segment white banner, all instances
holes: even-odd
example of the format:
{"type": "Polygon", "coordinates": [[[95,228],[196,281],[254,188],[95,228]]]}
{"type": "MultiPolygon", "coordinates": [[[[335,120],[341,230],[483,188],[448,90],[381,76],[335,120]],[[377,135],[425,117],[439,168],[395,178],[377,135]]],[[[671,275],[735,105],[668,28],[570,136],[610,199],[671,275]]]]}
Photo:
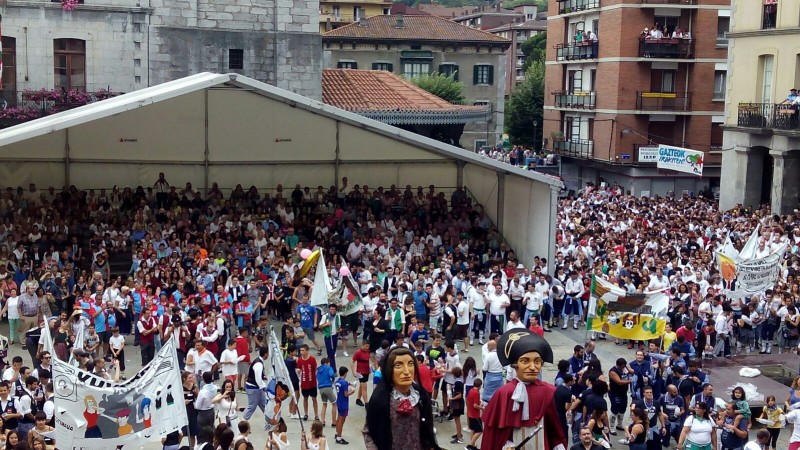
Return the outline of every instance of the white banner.
{"type": "Polygon", "coordinates": [[[659,145],[657,167],[659,169],[667,169],[702,176],[704,164],[704,153],[699,151],[683,148],[663,145],[659,145]]]}
{"type": "Polygon", "coordinates": [[[53,358],[53,379],[56,409],[56,441],[60,450],[102,450],[140,447],[147,442],[159,442],[161,438],[188,425],[174,338],[170,339],[161,349],[153,361],[128,380],[121,383],[107,381],[58,359],[53,358]]]}
{"type": "Polygon", "coordinates": [[[785,244],[779,251],[762,258],[742,261],[737,262],[725,256],[718,253],[718,261],[723,278],[723,293],[730,298],[742,298],[761,293],[768,289],[773,288],[778,279],[786,248],[785,244]]]}
{"type": "Polygon", "coordinates": [[[659,147],[655,146],[642,146],[638,148],[638,157],[637,162],[644,163],[650,163],[657,162],[659,153],[659,147]]]}

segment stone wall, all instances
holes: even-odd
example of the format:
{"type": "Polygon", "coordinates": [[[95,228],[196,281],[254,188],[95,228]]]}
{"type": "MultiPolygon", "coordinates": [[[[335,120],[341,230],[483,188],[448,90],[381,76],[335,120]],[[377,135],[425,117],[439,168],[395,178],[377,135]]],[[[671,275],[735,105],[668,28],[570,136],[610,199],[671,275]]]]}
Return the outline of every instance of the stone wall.
{"type": "Polygon", "coordinates": [[[25,0],[6,0],[0,7],[3,18],[3,35],[16,38],[16,66],[17,90],[53,88],[53,38],[72,38],[86,40],[86,76],[87,90],[94,91],[110,86],[113,91],[128,92],[204,71],[223,73],[236,72],[321,101],[321,79],[322,57],[321,38],[318,32],[319,0],[87,0],[74,11],[63,11],[59,3],[25,0]],[[229,68],[229,49],[242,49],[244,54],[244,68],[236,71],[229,68]]]}

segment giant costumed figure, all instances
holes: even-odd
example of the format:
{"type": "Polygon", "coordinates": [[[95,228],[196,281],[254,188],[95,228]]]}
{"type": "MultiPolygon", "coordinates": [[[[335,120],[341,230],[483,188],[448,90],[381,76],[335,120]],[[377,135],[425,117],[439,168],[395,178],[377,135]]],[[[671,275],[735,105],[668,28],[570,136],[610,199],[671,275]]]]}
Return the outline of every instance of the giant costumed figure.
{"type": "Polygon", "coordinates": [[[565,450],[567,444],[554,403],[555,386],[540,380],[539,376],[544,362],[553,363],[553,353],[548,341],[526,329],[514,329],[502,334],[497,345],[497,352],[499,360],[504,366],[509,365],[516,371],[516,378],[499,389],[490,400],[483,412],[484,432],[482,438],[481,450],[565,450]]]}

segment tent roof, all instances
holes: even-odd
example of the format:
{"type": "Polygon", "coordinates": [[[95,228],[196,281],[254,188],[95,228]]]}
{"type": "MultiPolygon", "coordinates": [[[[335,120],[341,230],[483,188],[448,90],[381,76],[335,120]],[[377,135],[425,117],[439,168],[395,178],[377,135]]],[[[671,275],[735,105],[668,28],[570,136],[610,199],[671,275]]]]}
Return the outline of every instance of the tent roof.
{"type": "MultiPolygon", "coordinates": [[[[560,180],[541,173],[520,168],[453,146],[352,113],[237,74],[200,73],[191,76],[93,103],[5,129],[0,131],[0,147],[73,127],[99,119],[112,116],[191,93],[211,89],[243,89],[312,113],[331,118],[382,135],[395,139],[444,157],[473,164],[499,172],[519,176],[548,184],[554,189],[563,186],[560,180]]],[[[130,123],[131,128],[137,127],[138,123],[130,123]]],[[[176,129],[181,124],[175,123],[176,129]]]]}

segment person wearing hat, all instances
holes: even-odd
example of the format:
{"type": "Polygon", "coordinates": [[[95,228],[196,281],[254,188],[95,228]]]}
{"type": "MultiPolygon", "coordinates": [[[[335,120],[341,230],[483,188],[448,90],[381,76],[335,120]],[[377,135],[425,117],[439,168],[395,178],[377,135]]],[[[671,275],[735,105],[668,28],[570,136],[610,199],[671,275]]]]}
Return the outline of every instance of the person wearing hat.
{"type": "Polygon", "coordinates": [[[532,450],[565,450],[567,443],[554,402],[555,386],[540,380],[539,376],[544,362],[553,363],[553,353],[549,343],[541,337],[526,329],[515,329],[502,334],[497,345],[497,355],[502,366],[510,365],[516,371],[516,378],[496,391],[484,410],[483,416],[484,428],[481,450],[511,449],[532,450]],[[533,435],[539,426],[543,428],[533,435]]]}

